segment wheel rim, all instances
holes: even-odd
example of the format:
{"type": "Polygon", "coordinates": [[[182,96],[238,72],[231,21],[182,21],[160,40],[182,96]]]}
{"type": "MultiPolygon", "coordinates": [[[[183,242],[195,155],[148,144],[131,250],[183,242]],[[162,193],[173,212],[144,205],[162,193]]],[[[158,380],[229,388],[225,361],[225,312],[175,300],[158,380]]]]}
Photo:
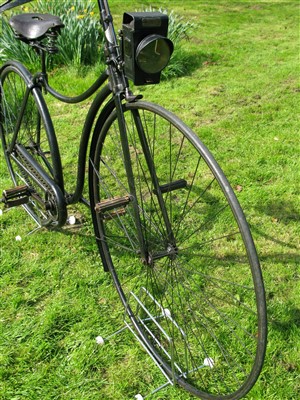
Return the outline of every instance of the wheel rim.
{"type": "MultiPolygon", "coordinates": [[[[41,180],[41,176],[37,176],[37,181],[33,180],[26,170],[18,165],[8,153],[9,146],[14,136],[14,132],[22,106],[22,102],[27,88],[26,83],[20,74],[12,67],[4,71],[1,77],[1,121],[2,141],[5,158],[12,181],[15,186],[27,185],[31,191],[36,194],[36,198],[30,197],[28,203],[22,206],[38,225],[47,226],[56,226],[61,217],[56,207],[55,195],[51,191],[50,187],[47,188],[48,193],[46,193],[44,188],[48,186],[46,182],[36,183],[41,180]],[[44,203],[48,205],[45,209],[44,203]]],[[[38,164],[39,163],[48,174],[53,178],[53,169],[49,144],[46,133],[44,121],[39,107],[33,94],[30,94],[24,112],[17,138],[17,143],[25,147],[28,152],[38,164]]],[[[30,169],[30,165],[26,165],[26,163],[23,159],[21,162],[26,168],[30,169]]]]}
{"type": "MultiPolygon", "coordinates": [[[[131,204],[95,214],[96,230],[102,251],[111,270],[115,283],[125,307],[134,315],[133,322],[151,350],[170,376],[192,393],[202,398],[240,398],[252,387],[261,369],[265,347],[265,301],[259,266],[255,249],[241,210],[234,195],[228,187],[219,188],[228,182],[207,151],[183,124],[161,108],[139,103],[127,105],[127,109],[139,109],[140,114],[161,187],[165,187],[171,182],[187,181],[187,185],[177,184],[178,188],[163,194],[164,200],[177,244],[171,243],[167,234],[147,167],[130,111],[126,112],[128,137],[143,230],[149,260],[141,260],[137,235],[135,231],[131,204]]],[[[98,204],[105,198],[121,198],[129,194],[122,157],[117,122],[112,114],[102,130],[92,163],[94,195],[93,203],[98,204]]]]}

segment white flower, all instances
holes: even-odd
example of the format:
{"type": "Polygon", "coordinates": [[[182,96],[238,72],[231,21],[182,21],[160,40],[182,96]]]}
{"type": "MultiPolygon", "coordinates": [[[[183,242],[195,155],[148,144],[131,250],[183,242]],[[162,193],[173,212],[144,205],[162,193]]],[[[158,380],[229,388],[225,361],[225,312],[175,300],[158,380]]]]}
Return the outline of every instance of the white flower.
{"type": "Polygon", "coordinates": [[[21,241],[22,240],[21,236],[17,235],[15,238],[16,241],[21,241]]]}
{"type": "Polygon", "coordinates": [[[165,308],[163,311],[165,317],[170,318],[171,316],[171,311],[169,309],[165,308]]]}
{"type": "Polygon", "coordinates": [[[68,219],[68,223],[71,225],[75,225],[76,223],[76,217],[73,215],[71,215],[68,219]]]}
{"type": "Polygon", "coordinates": [[[99,345],[103,345],[104,343],[104,338],[103,340],[102,336],[97,336],[96,339],[96,343],[99,345]]]}
{"type": "Polygon", "coordinates": [[[207,367],[213,368],[214,366],[214,360],[211,358],[205,358],[203,363],[204,365],[205,366],[209,366],[207,367]]]}

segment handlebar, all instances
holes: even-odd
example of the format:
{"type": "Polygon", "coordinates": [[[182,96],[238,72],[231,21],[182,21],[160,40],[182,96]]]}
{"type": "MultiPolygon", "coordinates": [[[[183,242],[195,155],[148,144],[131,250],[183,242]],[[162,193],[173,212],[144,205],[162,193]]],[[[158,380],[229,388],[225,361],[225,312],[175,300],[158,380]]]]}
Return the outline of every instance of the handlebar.
{"type": "Polygon", "coordinates": [[[0,15],[3,12],[13,8],[29,2],[33,0],[8,0],[1,4],[0,7],[0,15]]]}

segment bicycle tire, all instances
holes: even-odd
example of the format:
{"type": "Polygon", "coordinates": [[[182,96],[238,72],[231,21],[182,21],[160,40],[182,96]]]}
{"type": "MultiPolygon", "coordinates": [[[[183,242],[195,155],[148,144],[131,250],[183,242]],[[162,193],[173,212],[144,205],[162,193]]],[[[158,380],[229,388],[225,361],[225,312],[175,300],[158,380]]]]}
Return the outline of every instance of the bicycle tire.
{"type": "Polygon", "coordinates": [[[46,103],[39,87],[33,84],[33,78],[27,69],[21,64],[17,62],[11,62],[3,66],[0,73],[0,133],[4,155],[9,173],[15,186],[27,185],[31,194],[27,203],[22,206],[37,224],[48,228],[59,227],[65,223],[67,215],[66,208],[64,204],[62,168],[58,147],[52,123],[46,103]],[[14,135],[20,116],[21,120],[16,139],[14,135]],[[25,103],[24,99],[29,86],[31,89],[25,103]],[[23,149],[21,154],[18,148],[23,149]]]}
{"type": "Polygon", "coordinates": [[[90,156],[89,178],[91,207],[96,239],[104,265],[110,271],[113,281],[132,326],[140,339],[170,378],[195,396],[205,399],[239,399],[249,391],[257,380],[263,364],[266,347],[267,328],[265,294],[261,271],[255,247],[244,214],[228,181],[212,155],[192,130],[173,114],[157,105],[141,101],[124,105],[123,113],[126,123],[127,137],[134,183],[134,194],[129,188],[120,136],[116,109],[103,121],[99,121],[95,128],[90,156]],[[142,259],[133,208],[135,200],[139,208],[141,228],[147,256],[142,259]],[[167,212],[176,245],[166,226],[163,207],[167,212]],[[141,144],[138,132],[142,125],[147,144],[141,144]],[[151,155],[151,161],[147,161],[147,150],[151,155]],[[159,197],[163,199],[163,205],[159,205],[159,197]]]}

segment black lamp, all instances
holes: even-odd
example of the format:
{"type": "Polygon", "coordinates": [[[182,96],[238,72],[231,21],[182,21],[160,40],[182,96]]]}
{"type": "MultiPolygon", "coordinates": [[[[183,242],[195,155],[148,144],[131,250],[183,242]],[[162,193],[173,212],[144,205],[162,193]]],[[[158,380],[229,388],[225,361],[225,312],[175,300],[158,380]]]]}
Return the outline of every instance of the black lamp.
{"type": "Polygon", "coordinates": [[[169,61],[173,51],[173,42],[167,38],[168,26],[168,16],[160,12],[133,12],[131,13],[124,13],[123,20],[123,42],[122,46],[125,65],[125,72],[128,78],[133,81],[135,85],[142,85],[159,83],[161,71],[165,68],[169,61]]]}

